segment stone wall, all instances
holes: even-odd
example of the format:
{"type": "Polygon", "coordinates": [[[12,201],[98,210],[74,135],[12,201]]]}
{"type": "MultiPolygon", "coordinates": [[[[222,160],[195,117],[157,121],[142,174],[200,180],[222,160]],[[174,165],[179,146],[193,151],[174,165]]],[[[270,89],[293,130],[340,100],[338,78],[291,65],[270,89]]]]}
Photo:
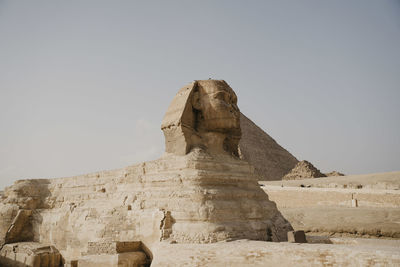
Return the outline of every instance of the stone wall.
{"type": "Polygon", "coordinates": [[[266,185],[262,187],[272,200],[277,203],[278,208],[283,215],[291,224],[295,230],[304,230],[308,232],[332,235],[345,235],[369,237],[377,237],[400,238],[400,227],[398,223],[400,220],[400,192],[397,190],[347,189],[331,188],[316,188],[286,187],[266,185]]]}
{"type": "Polygon", "coordinates": [[[329,206],[346,207],[354,207],[354,200],[357,200],[357,207],[367,207],[390,208],[400,208],[400,192],[397,190],[379,190],[347,189],[325,188],[312,188],[290,187],[286,187],[266,185],[262,187],[272,200],[277,203],[278,208],[312,207],[319,206],[325,207],[329,206]]]}

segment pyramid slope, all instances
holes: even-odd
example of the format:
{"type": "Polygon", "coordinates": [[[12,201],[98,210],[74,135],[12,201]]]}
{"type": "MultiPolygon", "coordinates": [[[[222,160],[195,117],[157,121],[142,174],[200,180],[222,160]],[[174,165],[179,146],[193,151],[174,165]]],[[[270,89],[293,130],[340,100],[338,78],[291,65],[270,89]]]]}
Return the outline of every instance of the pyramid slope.
{"type": "Polygon", "coordinates": [[[259,180],[265,181],[282,180],[282,177],[292,170],[299,161],[294,156],[281,146],[271,137],[248,118],[245,115],[241,114],[240,123],[242,131],[242,137],[239,145],[241,157],[246,160],[254,166],[256,174],[259,176],[259,180]]]}

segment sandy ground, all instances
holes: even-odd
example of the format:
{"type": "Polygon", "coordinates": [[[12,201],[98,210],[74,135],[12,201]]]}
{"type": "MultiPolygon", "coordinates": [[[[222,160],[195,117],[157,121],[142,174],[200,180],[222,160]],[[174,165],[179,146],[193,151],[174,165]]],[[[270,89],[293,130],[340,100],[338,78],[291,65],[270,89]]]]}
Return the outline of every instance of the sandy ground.
{"type": "Polygon", "coordinates": [[[302,244],[297,244],[284,242],[280,243],[256,241],[245,240],[241,240],[230,242],[222,242],[210,244],[172,244],[162,243],[157,249],[156,257],[153,259],[152,266],[262,266],[400,266],[400,241],[394,240],[380,240],[335,238],[330,240],[330,244],[315,243],[314,237],[314,243],[302,244]]]}

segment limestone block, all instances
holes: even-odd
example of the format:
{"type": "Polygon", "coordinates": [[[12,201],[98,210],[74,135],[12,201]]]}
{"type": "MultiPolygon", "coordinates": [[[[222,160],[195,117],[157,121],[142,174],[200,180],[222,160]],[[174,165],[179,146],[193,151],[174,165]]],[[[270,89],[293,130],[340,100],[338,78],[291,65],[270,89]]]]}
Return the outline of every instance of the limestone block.
{"type": "Polygon", "coordinates": [[[114,254],[128,252],[140,251],[142,246],[142,245],[141,241],[136,241],[122,242],[116,241],[118,242],[107,241],[109,242],[89,242],[88,246],[87,255],[106,254],[114,254]]]}
{"type": "Polygon", "coordinates": [[[8,266],[13,267],[17,266],[30,267],[57,267],[62,265],[62,259],[60,254],[56,248],[52,246],[47,246],[39,243],[33,242],[22,242],[9,244],[4,245],[0,252],[0,266],[8,266]]]}
{"type": "Polygon", "coordinates": [[[32,239],[33,235],[32,230],[31,232],[30,217],[32,215],[32,211],[30,210],[18,210],[17,214],[11,223],[6,233],[5,240],[6,243],[12,243],[22,241],[28,241],[32,239]]]}
{"type": "Polygon", "coordinates": [[[4,244],[6,240],[6,236],[9,229],[19,210],[19,209],[18,205],[14,204],[4,203],[0,203],[0,246],[4,244]]]}
{"type": "Polygon", "coordinates": [[[287,234],[288,238],[288,242],[293,243],[307,243],[306,237],[304,231],[300,230],[296,231],[289,231],[287,234]]]}
{"type": "Polygon", "coordinates": [[[77,266],[84,266],[86,267],[95,266],[102,267],[100,266],[109,267],[131,267],[148,266],[150,263],[150,259],[143,250],[143,246],[142,242],[138,241],[124,242],[89,242],[88,247],[88,251],[78,261],[77,266]]]}

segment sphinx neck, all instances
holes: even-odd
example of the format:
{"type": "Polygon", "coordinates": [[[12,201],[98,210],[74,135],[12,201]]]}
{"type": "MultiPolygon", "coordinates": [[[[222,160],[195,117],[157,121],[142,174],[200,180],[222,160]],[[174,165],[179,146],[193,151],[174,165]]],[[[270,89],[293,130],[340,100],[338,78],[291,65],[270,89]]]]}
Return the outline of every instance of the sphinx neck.
{"type": "Polygon", "coordinates": [[[202,143],[206,146],[208,152],[215,155],[220,154],[227,154],[229,153],[224,150],[224,142],[226,138],[226,134],[215,132],[206,132],[201,134],[202,143]]]}

